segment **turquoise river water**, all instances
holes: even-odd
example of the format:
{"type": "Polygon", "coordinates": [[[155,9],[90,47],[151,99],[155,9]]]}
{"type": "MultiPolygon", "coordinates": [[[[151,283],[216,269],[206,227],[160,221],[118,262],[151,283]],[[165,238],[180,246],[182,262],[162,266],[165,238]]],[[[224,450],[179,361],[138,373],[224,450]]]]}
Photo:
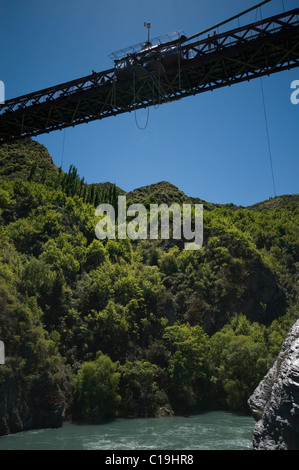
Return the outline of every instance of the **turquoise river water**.
{"type": "Polygon", "coordinates": [[[250,416],[216,411],[188,417],[180,417],[137,419],[120,419],[99,425],[78,425],[65,422],[62,428],[54,429],[33,430],[12,435],[0,437],[0,450],[152,450],[252,450],[252,432],[254,425],[254,419],[250,416]]]}

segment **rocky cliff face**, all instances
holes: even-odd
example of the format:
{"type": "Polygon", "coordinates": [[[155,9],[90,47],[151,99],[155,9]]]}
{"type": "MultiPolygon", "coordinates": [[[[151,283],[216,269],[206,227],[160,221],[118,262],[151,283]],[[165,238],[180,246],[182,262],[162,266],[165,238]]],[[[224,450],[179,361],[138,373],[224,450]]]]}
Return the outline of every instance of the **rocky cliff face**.
{"type": "Polygon", "coordinates": [[[56,384],[48,382],[43,383],[43,378],[32,387],[26,390],[26,382],[15,376],[11,378],[7,366],[1,366],[0,385],[0,436],[33,429],[48,428],[57,428],[62,426],[64,420],[66,407],[67,407],[65,392],[56,384]]]}
{"type": "Polygon", "coordinates": [[[268,373],[251,396],[248,402],[254,417],[257,422],[253,434],[253,448],[256,450],[299,450],[299,319],[291,329],[282,347],[282,349],[275,363],[268,373]]]}

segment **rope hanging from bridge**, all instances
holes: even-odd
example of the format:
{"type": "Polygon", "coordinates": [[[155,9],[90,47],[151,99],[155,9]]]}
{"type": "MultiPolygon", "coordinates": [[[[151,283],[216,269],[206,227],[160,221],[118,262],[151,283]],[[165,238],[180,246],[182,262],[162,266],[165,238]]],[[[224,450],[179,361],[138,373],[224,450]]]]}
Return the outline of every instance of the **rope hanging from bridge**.
{"type": "Polygon", "coordinates": [[[63,132],[63,139],[62,148],[61,161],[61,165],[60,166],[62,170],[63,164],[64,155],[65,143],[65,134],[66,130],[64,127],[63,132]]]}
{"type": "Polygon", "coordinates": [[[149,107],[147,107],[147,115],[146,122],[144,127],[141,127],[138,123],[137,119],[136,102],[136,90],[135,75],[135,71],[133,71],[133,84],[134,102],[134,113],[135,121],[136,125],[139,130],[144,130],[147,128],[149,120],[149,107]]]}
{"type": "Polygon", "coordinates": [[[265,123],[267,140],[269,156],[270,166],[272,179],[272,183],[273,187],[274,197],[276,197],[276,191],[274,175],[272,158],[272,154],[270,140],[269,132],[267,115],[265,101],[264,90],[263,85],[262,78],[260,78],[261,89],[262,99],[264,114],[265,123]]]}
{"type": "Polygon", "coordinates": [[[282,7],[284,13],[285,11],[285,9],[284,0],[282,0],[282,7]]]}
{"type": "Polygon", "coordinates": [[[134,110],[135,122],[138,129],[143,131],[144,130],[147,128],[149,121],[149,107],[147,107],[147,115],[146,122],[144,126],[145,127],[141,127],[138,123],[137,118],[137,114],[136,107],[134,110]]]}
{"type": "Polygon", "coordinates": [[[157,109],[160,107],[161,103],[161,67],[159,67],[158,72],[158,78],[157,76],[158,84],[158,102],[159,103],[155,104],[155,95],[154,91],[155,87],[155,80],[156,76],[154,77],[153,75],[153,98],[154,108],[157,109]]]}

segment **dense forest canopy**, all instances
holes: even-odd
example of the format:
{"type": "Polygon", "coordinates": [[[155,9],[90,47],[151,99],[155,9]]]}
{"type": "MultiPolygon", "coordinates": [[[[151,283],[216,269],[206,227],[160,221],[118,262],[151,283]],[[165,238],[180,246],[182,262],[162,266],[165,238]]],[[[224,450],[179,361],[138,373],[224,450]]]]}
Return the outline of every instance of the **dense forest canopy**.
{"type": "Polygon", "coordinates": [[[247,410],[247,399],[273,363],[289,328],[298,317],[299,227],[299,195],[281,196],[248,208],[214,204],[188,197],[167,181],[127,193],[128,203],[138,202],[148,207],[152,203],[204,203],[204,246],[198,251],[185,251],[178,240],[98,240],[95,236],[95,207],[104,201],[116,207],[118,195],[126,193],[113,184],[87,184],[72,165],[67,174],[56,167],[45,147],[30,139],[0,147],[0,339],[5,342],[7,364],[0,366],[0,433],[19,431],[18,422],[26,414],[32,428],[58,422],[49,418],[66,409],[66,417],[77,421],[98,422],[111,417],[154,416],[196,412],[208,409],[247,410]]]}

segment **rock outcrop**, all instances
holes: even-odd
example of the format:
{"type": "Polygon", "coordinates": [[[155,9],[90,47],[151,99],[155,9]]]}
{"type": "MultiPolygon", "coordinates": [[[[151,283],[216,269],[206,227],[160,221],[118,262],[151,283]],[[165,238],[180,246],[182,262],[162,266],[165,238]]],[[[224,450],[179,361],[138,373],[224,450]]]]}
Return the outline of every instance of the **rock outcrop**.
{"type": "Polygon", "coordinates": [[[57,384],[50,381],[44,381],[44,377],[31,388],[28,387],[28,381],[18,378],[17,376],[9,377],[9,369],[3,370],[6,366],[1,366],[0,375],[0,436],[36,429],[47,428],[57,428],[62,426],[64,421],[67,404],[66,393],[63,389],[63,381],[57,384]],[[29,389],[26,392],[26,384],[29,389]]]}
{"type": "Polygon", "coordinates": [[[253,434],[253,448],[256,450],[299,450],[299,320],[298,319],[290,331],[283,345],[280,353],[275,363],[256,389],[248,402],[250,408],[257,423],[256,423],[253,434]]]}

